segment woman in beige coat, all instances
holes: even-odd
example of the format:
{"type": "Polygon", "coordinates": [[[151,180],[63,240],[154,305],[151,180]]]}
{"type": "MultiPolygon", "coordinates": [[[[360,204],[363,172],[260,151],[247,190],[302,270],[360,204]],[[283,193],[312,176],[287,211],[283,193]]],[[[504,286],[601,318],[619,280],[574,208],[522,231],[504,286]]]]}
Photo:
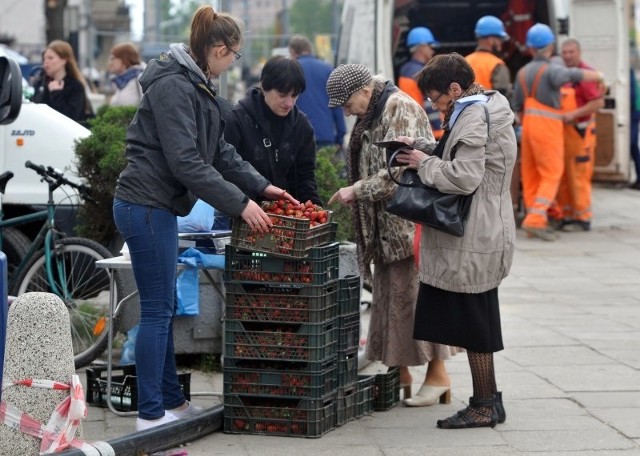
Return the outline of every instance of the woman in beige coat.
{"type": "Polygon", "coordinates": [[[474,81],[476,75],[462,56],[455,54],[435,56],[417,76],[419,87],[445,115],[445,134],[441,140],[444,144],[442,159],[425,152],[430,139],[398,137],[416,148],[399,157],[399,161],[417,170],[421,181],[445,193],[468,194],[475,192],[463,237],[458,237],[424,226],[420,249],[420,287],[415,318],[414,337],[431,342],[459,346],[467,350],[473,383],[473,395],[467,408],[448,418],[437,422],[439,428],[492,427],[506,419],[501,392],[497,391],[492,353],[503,349],[498,297],[498,286],[510,270],[514,253],[515,225],[510,195],[510,183],[517,150],[513,124],[514,116],[505,97],[494,91],[486,91],[474,81]],[[455,148],[455,159],[450,159],[455,148]]]}

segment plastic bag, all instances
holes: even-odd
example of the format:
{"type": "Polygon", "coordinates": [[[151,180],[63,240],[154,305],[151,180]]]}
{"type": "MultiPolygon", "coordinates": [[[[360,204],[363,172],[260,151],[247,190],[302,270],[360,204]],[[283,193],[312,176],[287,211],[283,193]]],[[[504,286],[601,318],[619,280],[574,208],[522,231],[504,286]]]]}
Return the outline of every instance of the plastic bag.
{"type": "Polygon", "coordinates": [[[203,232],[207,232],[211,230],[214,223],[215,209],[210,205],[202,200],[198,199],[191,211],[187,216],[182,217],[178,216],[177,219],[178,227],[178,231],[184,233],[203,232]]]}

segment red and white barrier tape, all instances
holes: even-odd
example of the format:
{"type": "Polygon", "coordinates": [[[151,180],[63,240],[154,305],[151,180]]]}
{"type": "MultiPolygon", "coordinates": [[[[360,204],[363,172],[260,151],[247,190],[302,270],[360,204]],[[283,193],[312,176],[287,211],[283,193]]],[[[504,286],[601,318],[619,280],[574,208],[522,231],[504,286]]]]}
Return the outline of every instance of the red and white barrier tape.
{"type": "Polygon", "coordinates": [[[57,453],[70,447],[78,448],[89,456],[116,456],[113,448],[106,442],[87,443],[74,437],[79,426],[80,420],[87,417],[87,409],[83,389],[78,376],[74,374],[71,379],[71,385],[42,379],[25,379],[14,381],[3,381],[2,390],[13,386],[34,387],[58,390],[69,390],[70,394],[56,407],[51,417],[46,425],[4,401],[0,401],[0,422],[12,428],[42,440],[40,451],[40,455],[57,453]]]}

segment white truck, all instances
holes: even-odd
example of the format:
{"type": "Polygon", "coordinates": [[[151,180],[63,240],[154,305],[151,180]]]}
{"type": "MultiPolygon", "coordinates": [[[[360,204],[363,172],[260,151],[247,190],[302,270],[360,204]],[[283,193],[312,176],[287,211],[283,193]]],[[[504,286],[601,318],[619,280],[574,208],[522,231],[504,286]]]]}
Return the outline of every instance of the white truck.
{"type": "Polygon", "coordinates": [[[513,74],[529,60],[524,48],[526,30],[536,22],[546,23],[555,30],[559,42],[568,37],[576,38],[581,42],[583,59],[604,74],[609,87],[605,106],[597,115],[597,144],[594,179],[602,181],[628,182],[630,178],[629,130],[630,114],[630,60],[629,29],[633,26],[634,0],[517,0],[485,1],[385,0],[345,0],[336,55],[336,63],[359,63],[367,66],[376,73],[395,79],[399,68],[409,57],[405,41],[408,30],[417,26],[428,26],[441,44],[439,52],[456,52],[465,55],[473,51],[476,45],[473,31],[477,20],[484,15],[493,15],[502,19],[512,39],[505,45],[505,60],[513,74]]]}

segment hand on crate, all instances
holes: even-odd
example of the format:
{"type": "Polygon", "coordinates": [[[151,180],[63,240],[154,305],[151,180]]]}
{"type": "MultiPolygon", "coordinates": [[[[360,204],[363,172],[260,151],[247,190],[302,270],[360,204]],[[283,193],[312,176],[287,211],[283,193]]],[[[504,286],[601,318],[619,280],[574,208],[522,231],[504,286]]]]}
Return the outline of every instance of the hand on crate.
{"type": "Polygon", "coordinates": [[[247,223],[252,230],[262,233],[267,233],[272,225],[272,222],[270,218],[257,203],[250,199],[249,202],[241,214],[242,219],[247,223]]]}
{"type": "Polygon", "coordinates": [[[301,203],[285,190],[281,189],[278,187],[270,185],[264,190],[263,195],[267,198],[273,200],[278,200],[280,199],[288,201],[293,204],[299,204],[301,203]]]}

